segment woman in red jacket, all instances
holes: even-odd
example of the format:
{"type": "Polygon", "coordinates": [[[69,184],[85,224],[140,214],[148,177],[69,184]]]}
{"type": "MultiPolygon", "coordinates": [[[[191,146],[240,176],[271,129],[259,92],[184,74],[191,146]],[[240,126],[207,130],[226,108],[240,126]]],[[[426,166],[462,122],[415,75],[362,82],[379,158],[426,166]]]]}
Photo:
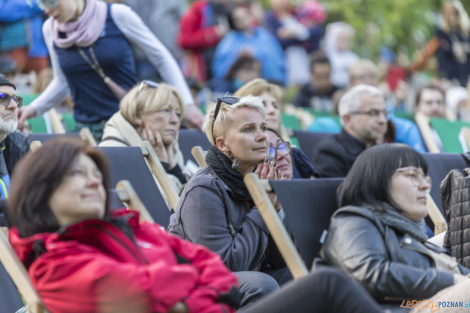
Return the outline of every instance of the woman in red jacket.
{"type": "Polygon", "coordinates": [[[50,312],[211,312],[233,312],[238,300],[237,279],[224,265],[219,256],[202,247],[170,235],[157,224],[139,223],[139,213],[128,210],[109,211],[107,192],[109,185],[108,165],[104,155],[97,150],[87,147],[79,141],[67,139],[47,143],[41,148],[29,154],[19,163],[13,176],[9,204],[8,217],[11,224],[10,241],[17,254],[27,267],[34,286],[39,293],[50,312]]]}

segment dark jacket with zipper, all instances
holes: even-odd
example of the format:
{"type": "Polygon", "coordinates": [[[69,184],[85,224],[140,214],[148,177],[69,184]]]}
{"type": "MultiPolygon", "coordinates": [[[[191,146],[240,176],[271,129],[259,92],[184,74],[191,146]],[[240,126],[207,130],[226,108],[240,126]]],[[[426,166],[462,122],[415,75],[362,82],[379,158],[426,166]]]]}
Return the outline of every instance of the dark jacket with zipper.
{"type": "MultiPolygon", "coordinates": [[[[428,298],[443,289],[454,284],[453,272],[437,269],[435,256],[447,260],[451,257],[446,254],[446,250],[428,242],[422,242],[409,234],[405,234],[390,226],[383,223],[373,211],[365,208],[353,206],[347,206],[339,210],[333,215],[326,239],[321,251],[321,257],[330,264],[340,268],[351,276],[362,285],[378,300],[399,299],[415,299],[428,298]]],[[[467,275],[470,271],[466,268],[454,261],[456,271],[467,275]]]]}
{"type": "Polygon", "coordinates": [[[232,308],[219,300],[237,285],[237,279],[223,264],[219,256],[202,247],[170,235],[157,224],[149,223],[139,223],[139,214],[133,211],[121,210],[112,213],[125,225],[118,227],[113,223],[102,220],[89,220],[73,225],[54,233],[41,233],[28,238],[21,238],[16,228],[10,229],[10,243],[19,257],[29,268],[29,272],[32,282],[48,309],[52,313],[137,312],[166,312],[178,302],[185,302],[189,312],[233,312],[232,308]]]}
{"type": "Polygon", "coordinates": [[[442,182],[440,188],[442,196],[442,203],[448,228],[444,240],[444,247],[446,247],[462,266],[470,267],[470,192],[470,177],[462,170],[453,169],[442,182]]]}
{"type": "Polygon", "coordinates": [[[198,171],[187,183],[179,199],[176,211],[170,218],[169,231],[195,243],[203,245],[221,256],[225,264],[233,271],[269,270],[284,267],[285,265],[258,210],[248,201],[237,200],[228,186],[215,173],[209,166],[198,171]]]}

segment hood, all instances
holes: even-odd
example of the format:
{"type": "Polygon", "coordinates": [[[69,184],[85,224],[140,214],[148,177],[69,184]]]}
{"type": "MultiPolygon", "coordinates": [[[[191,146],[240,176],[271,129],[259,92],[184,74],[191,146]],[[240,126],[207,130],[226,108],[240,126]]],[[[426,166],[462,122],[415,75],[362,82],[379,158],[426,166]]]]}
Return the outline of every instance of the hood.
{"type": "MultiPolygon", "coordinates": [[[[108,224],[108,222],[101,220],[87,220],[85,221],[71,225],[56,232],[50,233],[44,233],[36,234],[30,237],[24,238],[21,237],[17,228],[13,227],[9,229],[9,241],[15,252],[21,261],[27,266],[31,264],[39,255],[35,255],[36,251],[45,249],[46,251],[53,247],[57,243],[64,240],[72,240],[82,235],[81,231],[85,226],[97,224],[108,224]],[[67,238],[63,238],[65,233],[67,238]]],[[[139,224],[140,212],[124,209],[113,210],[112,215],[113,218],[122,218],[126,219],[130,226],[135,229],[139,224]]]]}

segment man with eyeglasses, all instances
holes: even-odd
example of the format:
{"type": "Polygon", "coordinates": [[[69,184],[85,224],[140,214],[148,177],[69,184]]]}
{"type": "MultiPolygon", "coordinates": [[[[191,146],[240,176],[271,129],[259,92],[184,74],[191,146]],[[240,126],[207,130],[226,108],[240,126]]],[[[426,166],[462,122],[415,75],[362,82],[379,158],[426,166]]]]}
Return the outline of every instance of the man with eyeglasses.
{"type": "MultiPolygon", "coordinates": [[[[16,86],[2,74],[0,74],[0,201],[7,198],[10,184],[10,176],[16,163],[29,151],[29,141],[27,137],[21,133],[17,131],[17,110],[22,106],[22,98],[16,95],[16,86]]],[[[4,225],[3,214],[0,208],[0,225],[4,225]]]]}
{"type": "Polygon", "coordinates": [[[326,138],[319,144],[313,156],[313,164],[320,173],[321,177],[345,177],[358,155],[367,148],[377,143],[382,143],[387,127],[387,115],[385,102],[381,91],[375,87],[361,84],[352,88],[341,97],[339,104],[339,114],[341,118],[342,128],[341,132],[326,138]]]}

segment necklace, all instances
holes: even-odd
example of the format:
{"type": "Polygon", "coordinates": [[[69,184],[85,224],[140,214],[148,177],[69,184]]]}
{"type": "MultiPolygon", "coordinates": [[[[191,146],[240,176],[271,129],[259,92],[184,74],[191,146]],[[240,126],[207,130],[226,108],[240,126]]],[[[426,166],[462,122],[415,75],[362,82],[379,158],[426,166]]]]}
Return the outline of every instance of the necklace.
{"type": "Polygon", "coordinates": [[[109,78],[104,72],[95,55],[93,47],[90,47],[88,50],[90,54],[92,61],[81,48],[78,49],[80,54],[84,60],[88,63],[91,68],[97,72],[102,79],[106,82],[109,78]]]}

